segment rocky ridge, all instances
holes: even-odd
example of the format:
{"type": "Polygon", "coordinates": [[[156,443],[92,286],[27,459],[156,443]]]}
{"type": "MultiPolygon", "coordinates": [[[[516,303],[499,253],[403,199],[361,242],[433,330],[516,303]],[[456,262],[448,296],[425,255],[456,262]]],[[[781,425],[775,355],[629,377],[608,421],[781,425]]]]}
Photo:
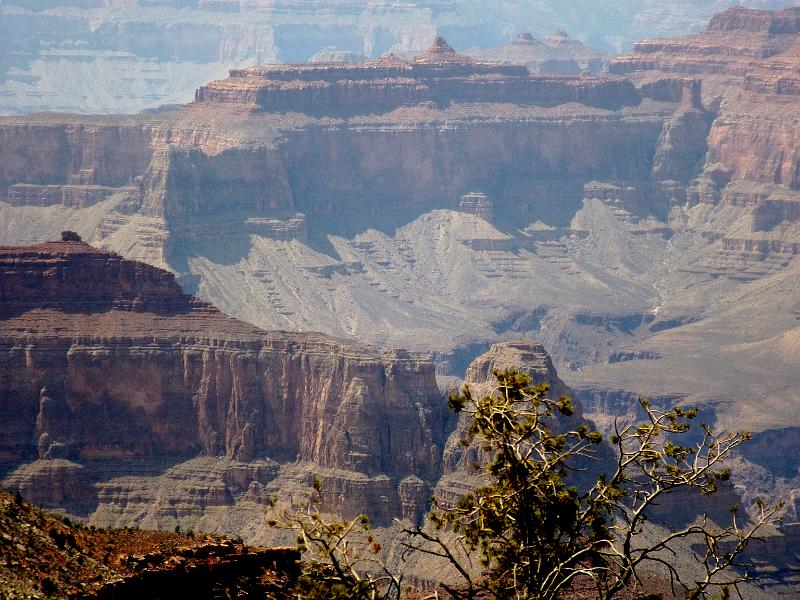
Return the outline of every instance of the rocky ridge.
{"type": "Polygon", "coordinates": [[[624,80],[604,79],[576,79],[531,76],[524,65],[481,61],[455,51],[442,36],[437,36],[428,50],[406,61],[392,54],[373,61],[358,63],[330,63],[258,67],[231,70],[229,78],[202,86],[195,95],[195,102],[201,105],[232,104],[267,112],[300,112],[311,115],[350,116],[354,114],[388,113],[400,106],[428,103],[445,106],[451,103],[488,102],[546,106],[565,104],[572,101],[595,107],[612,109],[635,104],[639,99],[632,87],[624,80]]]}
{"type": "Polygon", "coordinates": [[[467,54],[481,60],[502,63],[524,65],[532,72],[541,73],[557,73],[567,75],[578,75],[582,73],[597,74],[605,68],[607,57],[603,54],[570,37],[565,31],[559,29],[551,35],[538,38],[527,32],[518,34],[516,38],[507,44],[498,48],[490,49],[471,48],[464,51],[467,54]]]}

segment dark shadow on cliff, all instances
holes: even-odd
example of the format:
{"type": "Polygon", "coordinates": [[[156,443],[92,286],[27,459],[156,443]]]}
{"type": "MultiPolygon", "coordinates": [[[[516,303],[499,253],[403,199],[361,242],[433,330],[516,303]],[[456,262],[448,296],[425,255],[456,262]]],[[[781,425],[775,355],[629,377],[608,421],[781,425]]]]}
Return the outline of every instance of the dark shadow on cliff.
{"type": "MultiPolygon", "coordinates": [[[[398,229],[412,222],[427,212],[439,208],[453,208],[449,206],[442,206],[443,202],[429,200],[410,204],[408,200],[399,198],[377,200],[362,197],[360,201],[351,196],[336,204],[338,209],[327,212],[308,210],[306,214],[308,229],[308,246],[339,261],[340,257],[327,237],[332,235],[351,240],[359,234],[371,229],[378,231],[390,237],[394,237],[398,229]]],[[[335,199],[329,198],[328,203],[336,203],[335,199]]]]}
{"type": "Polygon", "coordinates": [[[168,258],[168,263],[180,272],[188,272],[188,257],[203,257],[216,264],[227,265],[236,264],[249,255],[251,244],[251,233],[247,227],[247,218],[261,216],[257,213],[241,211],[222,213],[212,213],[180,219],[173,218],[168,225],[171,234],[172,250],[168,258]]]}
{"type": "Polygon", "coordinates": [[[579,179],[522,178],[510,172],[505,174],[498,174],[492,181],[486,182],[481,186],[488,197],[494,201],[494,215],[493,224],[502,231],[512,233],[538,221],[542,222],[549,226],[559,228],[568,228],[575,215],[582,206],[583,181],[579,179]]]}
{"type": "Polygon", "coordinates": [[[791,478],[798,475],[798,460],[797,449],[800,438],[800,427],[788,427],[787,428],[773,429],[754,434],[750,441],[742,446],[741,452],[744,458],[768,470],[773,476],[791,478]]]}
{"type": "Polygon", "coordinates": [[[308,246],[335,259],[340,259],[327,236],[334,235],[350,240],[368,230],[375,230],[394,238],[397,230],[414,221],[424,214],[437,209],[456,210],[461,196],[472,191],[483,191],[494,203],[493,225],[500,230],[513,235],[523,228],[538,221],[557,228],[568,228],[575,214],[582,206],[582,182],[555,180],[515,180],[511,174],[496,173],[491,180],[471,183],[459,192],[422,199],[399,196],[393,197],[381,197],[377,194],[356,193],[348,194],[329,194],[300,202],[301,210],[305,212],[308,226],[308,246]]]}

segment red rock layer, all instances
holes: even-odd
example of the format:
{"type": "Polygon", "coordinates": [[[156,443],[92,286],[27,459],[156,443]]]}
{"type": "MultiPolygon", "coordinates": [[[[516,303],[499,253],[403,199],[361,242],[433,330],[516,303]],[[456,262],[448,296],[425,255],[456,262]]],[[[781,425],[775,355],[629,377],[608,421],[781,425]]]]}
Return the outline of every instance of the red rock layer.
{"type": "MultiPolygon", "coordinates": [[[[752,212],[752,233],[768,231],[782,221],[795,222],[800,220],[800,66],[800,7],[774,12],[740,8],[730,9],[715,16],[703,33],[665,40],[648,40],[637,44],[632,53],[611,60],[610,71],[633,78],[644,88],[668,74],[690,75],[702,80],[704,101],[719,108],[708,135],[708,152],[704,171],[687,192],[690,202],[719,203],[749,207],[752,212]]],[[[796,241],[757,239],[722,240],[721,251],[755,251],[792,253],[796,241]]]]}
{"type": "Polygon", "coordinates": [[[114,459],[226,454],[245,461],[261,455],[284,460],[302,459],[327,468],[351,470],[367,474],[417,475],[427,480],[439,473],[439,443],[446,411],[435,384],[433,365],[398,351],[382,351],[316,334],[267,333],[232,318],[184,293],[167,272],[71,241],[0,251],[0,286],[3,309],[0,318],[0,409],[5,419],[0,441],[0,458],[9,463],[31,458],[114,459]]]}
{"type": "Polygon", "coordinates": [[[209,83],[196,92],[196,102],[200,104],[237,105],[255,110],[278,112],[299,112],[314,115],[348,116],[354,114],[378,114],[388,112],[400,106],[432,102],[443,105],[453,102],[501,102],[550,106],[574,102],[611,109],[637,104],[640,98],[631,84],[622,79],[531,76],[526,67],[483,62],[456,53],[442,37],[437,37],[430,49],[408,61],[392,56],[368,63],[292,65],[233,69],[228,79],[209,83]]]}
{"type": "Polygon", "coordinates": [[[218,310],[185,294],[176,282],[173,274],[145,264],[126,260],[116,254],[98,250],[79,240],[39,244],[24,248],[0,247],[0,318],[8,319],[34,309],[61,311],[67,313],[102,313],[108,311],[130,311],[138,313],[170,314],[200,312],[217,318],[218,310]]]}

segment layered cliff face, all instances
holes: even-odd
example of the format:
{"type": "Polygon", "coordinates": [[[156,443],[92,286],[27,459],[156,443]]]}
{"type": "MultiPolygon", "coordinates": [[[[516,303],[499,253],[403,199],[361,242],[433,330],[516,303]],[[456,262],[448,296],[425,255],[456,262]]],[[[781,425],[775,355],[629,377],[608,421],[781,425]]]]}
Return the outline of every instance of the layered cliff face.
{"type": "MultiPolygon", "coordinates": [[[[786,351],[768,352],[769,341],[794,337],[795,308],[786,293],[793,284],[800,231],[796,209],[800,204],[797,182],[799,117],[796,87],[800,38],[800,10],[793,8],[773,12],[737,7],[714,16],[702,33],[670,39],[646,40],[636,45],[631,53],[611,59],[608,71],[631,79],[644,88],[671,76],[702,81],[702,101],[716,113],[707,135],[707,154],[702,167],[687,189],[687,209],[682,218],[686,228],[682,244],[690,238],[705,238],[710,244],[695,254],[691,244],[683,246],[682,270],[686,279],[717,282],[706,289],[713,306],[695,312],[689,306],[694,302],[681,299],[682,308],[674,312],[663,302],[652,328],[656,335],[638,348],[642,355],[668,356],[667,348],[696,347],[691,360],[677,360],[671,368],[686,373],[693,384],[656,385],[659,394],[679,392],[692,395],[705,370],[693,367],[697,361],[706,361],[709,351],[729,355],[728,365],[721,368],[745,384],[764,370],[781,372],[781,382],[772,393],[760,395],[758,391],[739,392],[718,383],[708,387],[708,397],[735,397],[738,414],[725,419],[734,424],[743,414],[756,414],[766,427],[780,422],[759,404],[767,401],[784,418],[795,413],[791,400],[777,400],[797,382],[786,351]],[[700,339],[715,339],[712,345],[700,339]]],[[[613,378],[643,381],[660,361],[650,360],[609,366],[613,378]]],[[[731,409],[717,408],[719,415],[730,414],[731,409]]]]}
{"type": "MultiPolygon", "coordinates": [[[[624,50],[643,37],[681,34],[695,30],[714,12],[732,4],[725,0],[704,2],[650,0],[641,4],[621,6],[608,0],[579,5],[566,11],[559,2],[502,2],[433,0],[376,4],[359,0],[325,0],[312,3],[293,1],[196,0],[176,2],[172,0],[54,0],[32,2],[17,0],[0,8],[0,114],[21,114],[36,111],[62,111],[96,113],[129,113],[190,100],[195,89],[204,82],[224,76],[227,69],[273,62],[307,61],[322,50],[334,55],[377,57],[386,52],[414,52],[424,49],[438,30],[454,40],[457,47],[493,48],[509,42],[519,31],[532,31],[537,37],[564,27],[582,40],[607,52],[624,50]]],[[[558,50],[557,69],[568,65],[575,49],[552,43],[558,50]]],[[[752,0],[749,4],[764,8],[786,6],[790,0],[752,0]]]]}
{"type": "MultiPolygon", "coordinates": [[[[550,387],[546,397],[557,399],[563,396],[572,396],[571,391],[558,376],[550,357],[542,345],[526,340],[515,340],[493,344],[489,350],[476,358],[469,366],[465,374],[464,385],[468,386],[474,398],[479,398],[495,393],[497,381],[493,373],[516,370],[529,375],[533,386],[544,383],[550,387]]],[[[453,485],[460,479],[473,473],[472,465],[478,459],[478,449],[473,445],[466,449],[461,443],[469,422],[468,416],[462,414],[455,429],[446,442],[443,455],[443,473],[446,477],[440,484],[439,493],[446,493],[448,484],[453,485]]],[[[576,420],[581,418],[580,406],[576,405],[576,420]]]]}
{"type": "Polygon", "coordinates": [[[228,79],[207,84],[197,91],[196,103],[215,105],[238,105],[255,110],[278,112],[296,111],[318,116],[325,115],[348,116],[355,114],[386,113],[400,106],[427,103],[446,105],[452,102],[500,102],[521,105],[551,106],[576,101],[591,106],[611,109],[638,103],[639,97],[629,82],[624,80],[531,76],[525,65],[478,61],[469,56],[457,53],[441,36],[437,36],[428,51],[405,60],[392,55],[366,63],[276,66],[232,70],[228,79]]]}
{"type": "MultiPolygon", "coordinates": [[[[182,292],[171,273],[88,246],[74,232],[64,232],[62,241],[21,248],[0,247],[0,340],[2,393],[0,400],[5,425],[0,441],[4,485],[45,506],[60,507],[95,524],[171,529],[175,524],[245,535],[256,541],[276,538],[265,525],[260,510],[276,492],[286,499],[306,496],[315,477],[321,478],[324,509],[350,517],[365,512],[380,526],[396,518],[419,522],[432,492],[456,494],[468,469],[457,443],[465,423],[454,422],[435,383],[433,364],[400,350],[384,351],[319,335],[266,332],[226,316],[212,306],[182,292]]],[[[465,381],[478,393],[489,393],[494,369],[517,368],[550,385],[553,396],[569,393],[541,345],[519,340],[495,345],[468,368],[465,381]]]]}
{"type": "MultiPolygon", "coordinates": [[[[574,264],[561,238],[586,235],[569,224],[592,181],[635,187],[637,198],[629,207],[642,214],[666,215],[673,195],[680,198],[705,152],[704,130],[709,120],[691,83],[670,80],[638,90],[626,79],[535,76],[520,66],[487,64],[457,53],[441,37],[425,52],[409,60],[393,58],[359,64],[269,66],[233,70],[230,78],[201,87],[195,103],[176,111],[149,116],[114,118],[37,116],[3,121],[0,182],[0,239],[12,244],[38,241],[64,223],[99,245],[174,271],[182,284],[231,313],[263,327],[314,330],[437,352],[453,352],[460,344],[490,341],[512,314],[558,303],[558,289],[541,287],[514,273],[535,269],[545,278],[566,270],[571,297],[584,297],[591,313],[609,304],[615,273],[603,273],[604,285],[593,285],[598,272],[574,264]],[[433,209],[453,209],[462,193],[484,189],[498,205],[499,232],[486,223],[450,212],[430,214],[438,224],[414,221],[433,209]],[[487,308],[484,300],[506,275],[515,280],[513,296],[536,299],[487,308]],[[479,271],[475,297],[462,292],[463,308],[450,310],[454,289],[463,288],[470,271],[479,271]],[[527,251],[510,261],[500,254],[487,261],[480,251],[488,245],[527,251]],[[440,238],[429,246],[412,243],[415,235],[440,238]]],[[[624,310],[640,312],[647,291],[632,288],[624,310]]]]}
{"type": "Polygon", "coordinates": [[[704,99],[710,103],[722,103],[716,120],[710,132],[707,171],[719,173],[716,183],[721,189],[730,181],[742,180],[775,185],[796,192],[798,173],[797,121],[799,117],[796,98],[800,90],[797,72],[800,67],[800,9],[794,8],[773,12],[735,8],[714,17],[704,32],[690,36],[668,40],[649,40],[637,44],[632,53],[613,59],[609,71],[644,81],[670,73],[700,77],[704,82],[704,99]]]}
{"type": "MultiPolygon", "coordinates": [[[[269,329],[312,330],[427,352],[435,361],[440,375],[460,378],[470,359],[501,338],[534,337],[546,345],[563,375],[587,400],[587,414],[600,423],[610,422],[609,406],[624,414],[637,393],[703,404],[710,423],[737,429],[743,421],[757,431],[798,425],[794,408],[797,259],[799,227],[792,167],[794,147],[790,95],[746,89],[746,76],[792,75],[789,47],[796,36],[784,25],[738,25],[738,17],[694,37],[646,44],[611,67],[626,72],[598,78],[534,76],[465,59],[439,41],[419,59],[390,59],[362,64],[269,66],[235,70],[230,78],[210,84],[195,103],[174,111],[127,118],[41,115],[3,120],[0,238],[6,243],[37,242],[68,226],[101,246],[173,271],[181,285],[236,317],[269,329]],[[483,192],[490,206],[478,213],[459,200],[470,192],[483,192]]],[[[429,482],[407,469],[401,481],[376,480],[382,469],[353,446],[351,459],[367,471],[342,473],[327,497],[332,504],[347,490],[360,490],[362,503],[385,506],[385,514],[426,496],[429,482]]],[[[230,454],[269,433],[208,421],[219,437],[206,443],[230,454]]],[[[375,389],[368,375],[359,374],[370,393],[357,381],[342,388],[352,406],[368,405],[375,389]]],[[[109,487],[108,495],[131,495],[140,474],[109,487]]],[[[185,477],[181,469],[151,485],[162,490],[185,477]]],[[[131,519],[140,508],[133,502],[107,519],[131,519]]],[[[287,485],[307,486],[303,470],[286,476],[287,485]]],[[[244,411],[270,408],[238,390],[248,401],[244,411]]],[[[341,439],[318,455],[344,452],[341,439]]],[[[250,497],[261,497],[269,485],[258,481],[250,497]]],[[[167,519],[173,510],[167,501],[156,513],[167,519]]]]}
{"type": "MultiPolygon", "coordinates": [[[[226,316],[211,306],[182,293],[170,273],[94,249],[69,235],[67,241],[0,251],[0,276],[2,359],[3,462],[12,465],[38,458],[44,461],[15,472],[11,480],[27,494],[42,495],[46,489],[56,496],[40,499],[49,504],[74,503],[94,509],[91,489],[99,474],[84,465],[98,463],[183,461],[192,456],[227,457],[246,463],[262,457],[305,464],[331,472],[329,484],[338,486],[336,473],[351,473],[361,480],[362,493],[377,484],[399,504],[397,482],[411,475],[423,482],[437,478],[446,415],[434,378],[433,365],[398,351],[382,351],[313,334],[267,333],[226,316]]],[[[239,482],[240,494],[247,492],[251,481],[267,483],[276,474],[268,467],[264,474],[236,476],[225,469],[226,477],[239,482]]],[[[216,501],[229,502],[224,493],[216,501]]]]}
{"type": "MultiPolygon", "coordinates": [[[[253,543],[276,542],[276,533],[265,525],[263,510],[275,493],[288,500],[306,497],[315,478],[320,478],[324,510],[347,516],[369,513],[391,559],[397,548],[389,543],[397,531],[392,519],[420,522],[431,494],[453,500],[478,481],[470,470],[475,449],[460,446],[466,420],[449,418],[434,379],[433,364],[400,350],[382,351],[320,335],[266,332],[231,318],[181,290],[171,273],[88,246],[74,232],[65,232],[61,241],[20,248],[0,247],[0,383],[0,405],[6,426],[0,436],[3,484],[39,504],[61,508],[96,525],[134,526],[153,529],[194,528],[238,535],[253,543]]],[[[470,364],[463,379],[477,396],[493,392],[493,371],[515,368],[529,374],[535,383],[549,383],[551,397],[571,394],[541,344],[520,339],[496,344],[470,364]]],[[[691,521],[697,510],[721,510],[720,503],[736,502],[738,494],[727,488],[709,504],[691,496],[663,506],[654,516],[672,523],[676,514],[691,521]]],[[[229,558],[241,566],[239,555],[228,548],[216,548],[223,566],[229,558]]],[[[147,591],[151,579],[131,575],[127,583],[147,591]]],[[[157,551],[146,560],[162,564],[157,551]]],[[[576,419],[582,419],[581,403],[576,403],[576,419]]]]}

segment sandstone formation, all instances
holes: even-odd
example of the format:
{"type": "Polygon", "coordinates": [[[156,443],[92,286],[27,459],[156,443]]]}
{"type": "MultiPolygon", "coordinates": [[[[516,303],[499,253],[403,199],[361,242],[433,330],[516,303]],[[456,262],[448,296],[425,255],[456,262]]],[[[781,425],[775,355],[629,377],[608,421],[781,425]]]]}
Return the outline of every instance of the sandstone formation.
{"type": "MultiPolygon", "coordinates": [[[[544,383],[549,386],[548,397],[557,399],[563,396],[572,396],[571,392],[558,375],[548,354],[542,346],[526,340],[517,340],[494,344],[488,351],[475,359],[469,366],[465,375],[464,384],[468,386],[473,396],[479,398],[494,393],[497,382],[493,372],[501,372],[514,369],[529,375],[533,386],[544,383]]],[[[453,474],[461,478],[471,473],[471,466],[477,458],[477,448],[473,447],[466,449],[459,443],[464,437],[468,419],[465,414],[460,416],[458,425],[447,441],[443,455],[443,474],[452,476],[443,480],[454,479],[453,474]]],[[[581,418],[580,408],[577,407],[576,420],[581,418]]]]}
{"type": "MultiPolygon", "coordinates": [[[[4,485],[45,506],[61,508],[94,524],[171,530],[174,525],[241,535],[252,541],[276,539],[264,524],[263,509],[276,492],[284,498],[305,498],[315,477],[321,479],[324,509],[349,517],[366,512],[381,529],[375,534],[388,541],[397,531],[389,526],[394,518],[418,523],[432,494],[454,500],[476,481],[470,468],[476,450],[459,445],[466,421],[449,419],[434,381],[432,364],[400,351],[381,351],[319,335],[266,332],[231,318],[182,291],[168,272],[89,247],[74,232],[64,231],[61,241],[24,248],[0,248],[0,332],[2,407],[8,426],[2,434],[4,485]]],[[[177,582],[188,590],[254,576],[266,566],[293,560],[285,551],[243,549],[233,544],[206,544],[171,552],[157,549],[117,555],[108,565],[124,570],[124,579],[98,587],[96,597],[137,597],[166,582],[177,582]],[[174,579],[173,566],[200,565],[184,570],[185,579],[174,579]]],[[[534,383],[549,383],[551,397],[571,394],[542,346],[525,339],[495,344],[468,367],[464,380],[477,395],[493,392],[493,371],[516,368],[531,375],[534,383]]],[[[726,514],[727,504],[739,498],[732,488],[707,503],[692,497],[679,498],[653,514],[656,519],[692,518],[696,509],[726,514]]],[[[783,561],[787,550],[773,552],[783,561]]]]}
{"type": "Polygon", "coordinates": [[[526,66],[479,61],[456,52],[441,36],[437,36],[429,49],[407,61],[391,54],[375,61],[346,64],[315,64],[259,67],[231,70],[229,79],[207,84],[197,91],[195,100],[200,105],[232,104],[267,112],[299,112],[316,116],[350,116],[354,114],[385,113],[403,105],[431,102],[444,107],[452,102],[494,102],[546,106],[577,102],[590,106],[613,109],[638,103],[639,97],[627,81],[611,79],[572,79],[530,75],[526,66]]]}
{"type": "MultiPolygon", "coordinates": [[[[457,444],[463,425],[454,423],[434,379],[433,364],[400,350],[381,350],[316,334],[269,333],[231,318],[180,290],[171,273],[88,246],[75,232],[64,231],[61,241],[20,248],[0,247],[0,336],[3,430],[0,440],[5,485],[42,505],[62,508],[94,523],[171,529],[175,524],[238,533],[262,540],[266,534],[261,509],[276,492],[286,499],[306,495],[315,477],[321,478],[324,509],[349,517],[366,512],[380,526],[397,518],[418,522],[441,475],[469,474],[457,444]]],[[[493,369],[519,368],[550,385],[554,396],[569,393],[541,345],[520,340],[496,345],[469,367],[465,380],[479,393],[489,393],[493,369]]],[[[457,494],[445,477],[439,487],[457,494]]]]}
{"type": "MultiPolygon", "coordinates": [[[[382,240],[353,240],[354,235],[377,225],[389,234],[432,208],[453,209],[464,192],[483,190],[494,201],[502,222],[533,227],[509,237],[461,222],[455,235],[471,248],[525,249],[545,258],[544,265],[577,274],[580,270],[564,254],[563,235],[582,237],[583,231],[568,226],[588,181],[622,182],[643,191],[655,188],[660,196],[639,202],[635,208],[663,215],[674,197],[679,203],[705,152],[704,130],[709,114],[699,105],[697,84],[672,79],[638,90],[624,78],[530,75],[523,66],[487,64],[457,53],[439,37],[428,51],[409,60],[390,57],[366,63],[306,64],[234,69],[229,78],[202,86],[195,102],[179,110],[137,117],[13,117],[0,122],[0,239],[16,244],[35,243],[69,225],[94,243],[175,272],[187,288],[238,317],[268,328],[314,330],[419,348],[421,331],[437,329],[423,349],[452,351],[456,338],[488,341],[485,318],[472,319],[470,305],[455,314],[444,306],[452,295],[448,283],[431,274],[419,246],[400,241],[390,250],[382,240]],[[343,296],[332,283],[345,279],[350,290],[343,296]],[[293,250],[274,251],[273,242],[293,250]],[[348,246],[331,251],[332,243],[348,246]]],[[[517,260],[498,255],[478,266],[487,281],[518,271],[517,260]]],[[[601,287],[591,286],[600,306],[610,303],[601,287]]],[[[549,293],[536,304],[553,304],[557,299],[549,293]]],[[[452,272],[452,266],[440,265],[435,271],[452,272]]],[[[507,318],[493,310],[492,319],[507,318]]]]}
{"type": "Polygon", "coordinates": [[[772,13],[739,7],[714,16],[704,33],[668,40],[651,40],[638,43],[631,54],[613,59],[610,72],[627,75],[641,81],[662,77],[666,73],[702,78],[705,103],[721,105],[708,137],[708,155],[705,168],[696,185],[699,191],[706,185],[718,193],[701,192],[694,196],[695,201],[747,206],[753,211],[753,232],[765,230],[782,221],[794,221],[792,206],[800,200],[796,193],[800,188],[800,150],[797,143],[797,126],[800,115],[796,98],[800,91],[800,80],[797,75],[800,64],[800,9],[792,8],[772,13]]]}
{"type": "MultiPolygon", "coordinates": [[[[220,473],[225,484],[209,504],[232,502],[231,493],[252,493],[275,477],[275,469],[251,462],[263,458],[327,469],[326,484],[341,487],[346,498],[362,496],[377,484],[391,504],[385,516],[390,519],[394,504],[414,505],[414,519],[425,506],[415,504],[405,479],[414,476],[423,484],[437,479],[446,415],[434,378],[433,366],[402,351],[383,351],[314,334],[268,333],[226,316],[213,307],[181,292],[171,273],[92,248],[68,231],[62,241],[25,248],[0,248],[0,332],[2,360],[3,463],[13,464],[40,459],[31,466],[16,471],[5,481],[44,504],[89,507],[85,514],[93,512],[92,484],[98,473],[80,463],[102,462],[183,461],[193,456],[224,457],[253,465],[240,473],[232,466],[220,473]],[[348,487],[347,477],[356,477],[356,487],[348,487]]],[[[97,502],[107,501],[108,490],[102,489],[97,502]]]]}
{"type": "MultiPolygon", "coordinates": [[[[312,3],[289,0],[16,0],[0,5],[0,114],[22,114],[37,111],[63,111],[93,113],[130,113],[188,101],[199,84],[224,75],[228,69],[272,62],[303,62],[318,53],[327,58],[365,56],[374,59],[387,52],[417,52],[424,49],[438,29],[459,47],[493,48],[505,44],[521,31],[531,31],[538,37],[563,27],[591,46],[610,53],[624,50],[643,37],[677,35],[698,29],[712,13],[733,3],[727,0],[709,2],[653,0],[623,5],[610,0],[582,3],[569,10],[553,0],[535,3],[519,0],[500,2],[481,0],[416,0],[398,3],[374,3],[361,0],[319,0],[312,3]]],[[[557,69],[572,68],[573,45],[542,38],[557,69]]],[[[744,3],[768,9],[791,4],[791,0],[750,0],[744,3]]]]}

